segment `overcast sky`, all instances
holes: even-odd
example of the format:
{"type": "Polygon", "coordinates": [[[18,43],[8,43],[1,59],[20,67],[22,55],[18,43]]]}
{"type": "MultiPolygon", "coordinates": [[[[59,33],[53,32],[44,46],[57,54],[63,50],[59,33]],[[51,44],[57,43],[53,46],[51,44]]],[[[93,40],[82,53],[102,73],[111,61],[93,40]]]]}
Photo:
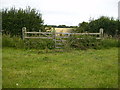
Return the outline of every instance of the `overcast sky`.
{"type": "Polygon", "coordinates": [[[27,7],[25,6],[30,6],[31,8],[35,8],[40,11],[41,14],[45,24],[52,25],[73,25],[73,26],[77,25],[83,21],[89,21],[90,17],[95,19],[100,17],[101,16],[107,16],[117,18],[118,16],[118,1],[120,1],[120,0],[2,0],[1,3],[2,7],[0,8],[9,8],[15,6],[17,8],[21,8],[25,9],[27,7]]]}

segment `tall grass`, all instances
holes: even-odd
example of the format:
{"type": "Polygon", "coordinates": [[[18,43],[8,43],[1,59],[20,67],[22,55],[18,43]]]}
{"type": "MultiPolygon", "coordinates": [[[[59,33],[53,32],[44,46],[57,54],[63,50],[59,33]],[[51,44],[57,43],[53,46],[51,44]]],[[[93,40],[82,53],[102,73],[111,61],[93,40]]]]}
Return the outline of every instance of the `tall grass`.
{"type": "Polygon", "coordinates": [[[24,48],[25,46],[24,41],[19,37],[15,37],[17,36],[10,37],[10,35],[3,35],[2,38],[2,47],[4,48],[5,47],[9,47],[20,48],[24,48]]]}
{"type": "Polygon", "coordinates": [[[19,37],[13,36],[15,37],[10,37],[10,35],[3,35],[2,40],[2,44],[3,48],[6,47],[11,47],[25,49],[46,49],[46,48],[50,49],[54,48],[54,42],[52,40],[44,39],[27,39],[23,40],[19,37]]]}
{"type": "Polygon", "coordinates": [[[115,47],[119,47],[120,43],[117,39],[104,39],[100,41],[102,42],[101,43],[100,47],[103,48],[108,48],[115,47]]]}
{"type": "MultiPolygon", "coordinates": [[[[69,50],[74,48],[75,49],[83,49],[81,50],[92,49],[90,48],[95,49],[102,49],[114,47],[118,47],[120,45],[117,39],[104,39],[98,40],[94,38],[96,37],[84,36],[78,38],[83,38],[81,39],[76,39],[79,37],[73,37],[75,36],[71,37],[67,40],[68,41],[64,43],[64,50],[69,50]]],[[[2,44],[3,48],[6,47],[11,47],[23,49],[54,49],[54,42],[51,38],[51,40],[49,39],[27,39],[23,40],[19,37],[13,36],[15,37],[10,37],[10,35],[3,35],[2,40],[2,44]]]]}
{"type": "Polygon", "coordinates": [[[70,47],[78,49],[83,49],[84,50],[92,48],[93,49],[103,49],[107,48],[105,49],[113,47],[118,47],[119,45],[119,43],[117,39],[96,39],[96,37],[88,36],[81,36],[77,37],[79,36],[75,37],[77,36],[73,36],[68,39],[69,45],[70,47]]]}
{"type": "Polygon", "coordinates": [[[50,49],[53,49],[54,47],[54,41],[51,39],[27,39],[23,42],[25,42],[25,47],[28,49],[48,49],[46,48],[50,49]]]}

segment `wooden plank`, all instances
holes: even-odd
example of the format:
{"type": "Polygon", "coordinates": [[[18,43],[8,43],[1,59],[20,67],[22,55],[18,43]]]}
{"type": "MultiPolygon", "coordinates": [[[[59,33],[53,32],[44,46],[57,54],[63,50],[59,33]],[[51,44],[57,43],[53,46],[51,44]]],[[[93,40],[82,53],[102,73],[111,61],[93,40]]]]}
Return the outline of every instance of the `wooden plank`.
{"type": "MultiPolygon", "coordinates": [[[[56,32],[55,34],[59,34],[68,35],[100,35],[100,33],[68,33],[56,32]]],[[[52,32],[24,32],[27,34],[53,34],[52,32]]]]}
{"type": "Polygon", "coordinates": [[[74,33],[71,35],[100,35],[100,33],[74,33]]]}
{"type": "MultiPolygon", "coordinates": [[[[97,39],[101,39],[99,36],[98,38],[94,38],[97,39]]],[[[86,39],[84,38],[76,38],[79,39],[86,39]]]]}
{"type": "Polygon", "coordinates": [[[61,43],[56,43],[56,45],[64,45],[61,43]]]}
{"type": "Polygon", "coordinates": [[[51,37],[24,37],[27,38],[36,38],[47,39],[54,39],[51,37]]]}
{"type": "Polygon", "coordinates": [[[55,41],[61,42],[63,40],[57,40],[55,41]]]}
{"type": "Polygon", "coordinates": [[[57,49],[61,49],[63,47],[54,47],[57,49]]]}
{"type": "Polygon", "coordinates": [[[69,36],[56,36],[56,38],[69,38],[69,36]]]}
{"type": "Polygon", "coordinates": [[[65,40],[57,40],[55,41],[62,42],[67,41],[65,40]]]}
{"type": "MultiPolygon", "coordinates": [[[[53,39],[55,41],[67,41],[65,40],[56,40],[52,38],[54,37],[23,37],[26,38],[38,38],[49,39],[53,39]]],[[[59,36],[61,37],[55,37],[58,38],[70,38],[68,37],[67,37],[63,36],[65,37],[59,36]]],[[[99,38],[95,38],[97,39],[101,39],[100,36],[99,38]]],[[[79,39],[85,39],[83,38],[76,38],[79,39]]]]}
{"type": "Polygon", "coordinates": [[[74,34],[72,33],[68,33],[56,32],[56,34],[74,34]]]}
{"type": "Polygon", "coordinates": [[[27,34],[52,34],[52,32],[24,32],[27,34]]]}
{"type": "Polygon", "coordinates": [[[100,38],[95,38],[98,39],[102,39],[100,38]]]}
{"type": "Polygon", "coordinates": [[[56,34],[60,34],[67,35],[65,34],[72,35],[100,35],[100,33],[68,33],[56,32],[56,34]]]}

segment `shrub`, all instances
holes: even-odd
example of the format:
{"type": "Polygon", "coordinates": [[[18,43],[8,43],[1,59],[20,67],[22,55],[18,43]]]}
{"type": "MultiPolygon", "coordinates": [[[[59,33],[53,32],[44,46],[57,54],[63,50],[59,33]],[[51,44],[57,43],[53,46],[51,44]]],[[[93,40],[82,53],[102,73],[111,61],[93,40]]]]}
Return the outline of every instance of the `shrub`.
{"type": "Polygon", "coordinates": [[[119,45],[119,43],[117,39],[103,39],[101,42],[101,48],[105,48],[118,47],[119,45]]]}
{"type": "Polygon", "coordinates": [[[49,49],[53,49],[54,48],[54,44],[53,40],[47,39],[26,39],[25,42],[25,47],[28,49],[44,49],[48,48],[49,49]]]}
{"type": "Polygon", "coordinates": [[[44,49],[48,48],[49,49],[53,49],[54,47],[54,42],[52,40],[44,39],[27,39],[23,40],[19,37],[13,36],[15,37],[10,37],[10,35],[3,35],[2,40],[2,46],[5,47],[12,47],[16,48],[31,49],[44,49]]]}
{"type": "Polygon", "coordinates": [[[12,36],[14,37],[10,37],[10,35],[3,35],[2,38],[2,47],[9,47],[20,48],[24,48],[25,44],[24,46],[24,42],[20,37],[12,36]]]}
{"type": "Polygon", "coordinates": [[[118,47],[119,43],[118,45],[118,40],[114,39],[96,39],[96,37],[84,35],[82,36],[74,36],[70,37],[68,41],[70,45],[70,47],[78,49],[82,49],[85,50],[90,48],[95,49],[112,48],[110,47],[118,47]]]}
{"type": "Polygon", "coordinates": [[[5,31],[2,33],[6,34],[8,33],[12,36],[17,35],[21,36],[22,32],[21,34],[21,29],[24,27],[26,27],[28,31],[39,31],[37,30],[45,31],[44,27],[46,26],[43,25],[42,14],[40,12],[35,9],[32,9],[32,8],[28,6],[28,7],[25,8],[27,9],[17,9],[13,7],[9,9],[3,9],[1,10],[2,16],[2,29],[5,31]]]}
{"type": "Polygon", "coordinates": [[[85,36],[73,36],[69,38],[69,42],[71,47],[74,48],[84,49],[93,48],[97,48],[95,47],[99,46],[100,42],[100,40],[98,40],[94,37],[90,36],[83,35],[85,36]]]}

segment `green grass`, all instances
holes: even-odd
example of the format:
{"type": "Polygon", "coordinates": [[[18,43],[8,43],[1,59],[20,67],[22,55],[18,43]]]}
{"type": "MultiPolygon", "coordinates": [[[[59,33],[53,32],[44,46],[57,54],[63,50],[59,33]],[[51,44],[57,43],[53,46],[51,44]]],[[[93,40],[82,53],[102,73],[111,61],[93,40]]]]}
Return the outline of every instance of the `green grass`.
{"type": "Polygon", "coordinates": [[[96,50],[92,49],[81,51],[83,50],[72,50],[69,52],[58,52],[50,51],[47,53],[43,52],[45,51],[30,50],[26,50],[10,48],[3,48],[3,75],[3,88],[117,88],[118,86],[118,53],[117,48],[106,49],[102,50],[96,50]]]}

